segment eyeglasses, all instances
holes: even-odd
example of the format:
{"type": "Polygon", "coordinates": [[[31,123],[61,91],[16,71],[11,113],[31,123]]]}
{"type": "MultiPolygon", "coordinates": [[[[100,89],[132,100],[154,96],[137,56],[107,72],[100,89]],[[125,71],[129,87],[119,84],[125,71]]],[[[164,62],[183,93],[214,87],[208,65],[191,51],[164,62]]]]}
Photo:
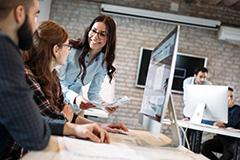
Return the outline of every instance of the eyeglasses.
{"type": "Polygon", "coordinates": [[[89,35],[92,36],[96,35],[96,33],[99,39],[103,39],[107,37],[107,32],[105,31],[97,31],[96,29],[92,29],[89,31],[89,35]]]}
{"type": "Polygon", "coordinates": [[[234,98],[232,94],[231,96],[228,96],[228,99],[233,99],[234,98]]]}
{"type": "Polygon", "coordinates": [[[62,44],[62,46],[64,46],[68,47],[69,51],[73,46],[70,44],[62,44]]]}

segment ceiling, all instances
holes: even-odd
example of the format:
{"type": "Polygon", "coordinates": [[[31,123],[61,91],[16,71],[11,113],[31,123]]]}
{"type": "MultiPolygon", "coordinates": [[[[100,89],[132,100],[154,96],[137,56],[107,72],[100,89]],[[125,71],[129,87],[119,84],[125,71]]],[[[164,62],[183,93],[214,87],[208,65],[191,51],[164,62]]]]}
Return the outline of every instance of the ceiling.
{"type": "Polygon", "coordinates": [[[186,3],[199,3],[209,5],[213,5],[226,8],[229,8],[240,11],[240,0],[185,0],[186,3]]]}

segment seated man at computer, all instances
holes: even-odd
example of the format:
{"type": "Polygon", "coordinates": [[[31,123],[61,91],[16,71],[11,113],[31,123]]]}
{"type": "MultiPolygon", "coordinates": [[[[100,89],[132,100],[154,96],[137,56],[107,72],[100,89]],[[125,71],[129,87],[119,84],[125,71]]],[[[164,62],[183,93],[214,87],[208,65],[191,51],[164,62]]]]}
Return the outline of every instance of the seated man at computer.
{"type": "MultiPolygon", "coordinates": [[[[217,159],[224,160],[228,160],[232,159],[233,155],[234,148],[233,147],[234,141],[235,139],[231,137],[221,135],[217,135],[212,139],[208,140],[202,144],[202,151],[201,149],[202,154],[212,160],[219,160],[217,159]],[[219,159],[215,154],[214,156],[213,152],[222,153],[222,155],[219,159]]],[[[235,101],[233,95],[233,90],[230,86],[228,89],[228,123],[226,124],[222,122],[216,122],[213,124],[219,127],[230,127],[238,129],[240,129],[240,106],[235,104],[235,101]]]]}
{"type": "MultiPolygon", "coordinates": [[[[210,85],[211,83],[211,82],[207,80],[208,73],[208,69],[204,67],[198,67],[200,68],[196,68],[194,72],[194,76],[186,78],[183,82],[183,91],[185,90],[186,86],[187,85],[191,84],[202,85],[210,85]]],[[[202,132],[200,131],[195,130],[191,129],[188,129],[187,133],[187,137],[189,141],[190,139],[190,147],[193,152],[198,153],[201,151],[199,149],[201,144],[194,141],[197,139],[201,139],[202,135],[202,132]]],[[[186,108],[184,106],[183,111],[184,117],[189,120],[191,118],[187,116],[186,116],[185,112],[186,108]]],[[[185,95],[186,94],[183,94],[183,98],[184,102],[186,100],[185,95]]]]}

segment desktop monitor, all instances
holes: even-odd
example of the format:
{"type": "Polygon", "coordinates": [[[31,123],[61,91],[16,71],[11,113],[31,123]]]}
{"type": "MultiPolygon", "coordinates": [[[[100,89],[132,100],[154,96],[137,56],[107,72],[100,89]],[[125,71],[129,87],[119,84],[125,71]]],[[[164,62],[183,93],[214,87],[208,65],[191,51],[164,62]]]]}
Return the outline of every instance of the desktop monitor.
{"type": "Polygon", "coordinates": [[[198,114],[202,114],[202,118],[200,121],[200,124],[202,119],[207,120],[214,121],[222,121],[226,123],[227,123],[228,119],[228,88],[227,86],[207,85],[186,85],[186,87],[184,90],[184,102],[185,106],[183,112],[185,116],[190,117],[190,119],[193,117],[194,113],[198,108],[199,111],[199,107],[196,107],[202,104],[204,105],[203,112],[198,114]]]}
{"type": "MultiPolygon", "coordinates": [[[[145,85],[142,103],[140,114],[140,123],[142,123],[143,127],[148,130],[155,135],[158,136],[160,135],[161,125],[164,119],[166,110],[170,105],[172,107],[171,111],[173,114],[174,120],[174,124],[176,121],[176,117],[174,108],[171,102],[171,91],[173,80],[176,61],[176,54],[177,50],[179,33],[180,27],[176,26],[160,43],[152,52],[145,85]]],[[[177,138],[177,146],[179,143],[179,136],[178,129],[176,126],[174,133],[176,133],[177,138]]]]}

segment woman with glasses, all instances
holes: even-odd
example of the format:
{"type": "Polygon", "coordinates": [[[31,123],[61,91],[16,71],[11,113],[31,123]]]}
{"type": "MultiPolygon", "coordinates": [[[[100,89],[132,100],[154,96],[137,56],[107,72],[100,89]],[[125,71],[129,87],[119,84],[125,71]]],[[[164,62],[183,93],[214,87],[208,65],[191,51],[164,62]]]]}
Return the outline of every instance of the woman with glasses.
{"type": "Polygon", "coordinates": [[[26,79],[31,88],[34,92],[34,99],[37,103],[40,110],[43,115],[50,117],[54,119],[62,119],[66,118],[67,120],[71,121],[73,115],[67,111],[71,107],[64,103],[64,100],[59,80],[55,68],[59,65],[63,65],[66,61],[67,57],[69,53],[69,46],[68,35],[64,28],[52,21],[45,21],[38,27],[33,36],[33,45],[29,51],[25,54],[29,57],[25,58],[25,69],[26,79]]]}
{"type": "MultiPolygon", "coordinates": [[[[81,40],[75,40],[69,41],[73,48],[72,48],[68,57],[67,62],[64,66],[59,69],[59,75],[64,94],[65,100],[73,106],[73,110],[77,112],[81,110],[87,109],[94,106],[84,98],[81,94],[82,85],[83,86],[90,83],[88,94],[88,99],[97,103],[98,104],[104,103],[99,94],[103,80],[107,74],[111,82],[116,68],[112,65],[115,58],[116,34],[116,25],[113,19],[109,16],[104,15],[100,15],[94,19],[88,28],[87,28],[83,37],[81,40]]],[[[105,108],[109,113],[113,113],[116,109],[116,107],[112,107],[106,106],[105,108]]]]}

